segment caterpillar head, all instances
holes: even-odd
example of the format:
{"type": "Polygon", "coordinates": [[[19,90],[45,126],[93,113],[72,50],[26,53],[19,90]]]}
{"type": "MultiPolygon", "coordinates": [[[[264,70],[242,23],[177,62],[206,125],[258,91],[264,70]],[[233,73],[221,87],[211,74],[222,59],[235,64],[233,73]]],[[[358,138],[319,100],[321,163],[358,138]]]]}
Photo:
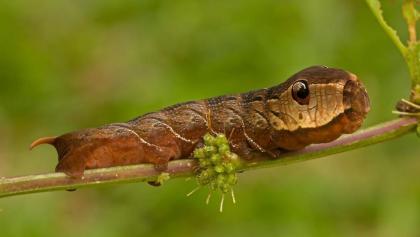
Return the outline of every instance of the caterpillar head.
{"type": "Polygon", "coordinates": [[[274,130],[281,146],[286,149],[298,149],[309,144],[316,143],[320,143],[332,141],[344,133],[352,133],[360,127],[366,115],[370,109],[370,104],[368,95],[363,85],[354,74],[340,69],[329,68],[320,66],[315,66],[303,70],[297,73],[287,80],[282,86],[274,87],[270,92],[267,100],[268,116],[270,124],[274,130]],[[285,139],[286,135],[291,138],[285,139]]]}

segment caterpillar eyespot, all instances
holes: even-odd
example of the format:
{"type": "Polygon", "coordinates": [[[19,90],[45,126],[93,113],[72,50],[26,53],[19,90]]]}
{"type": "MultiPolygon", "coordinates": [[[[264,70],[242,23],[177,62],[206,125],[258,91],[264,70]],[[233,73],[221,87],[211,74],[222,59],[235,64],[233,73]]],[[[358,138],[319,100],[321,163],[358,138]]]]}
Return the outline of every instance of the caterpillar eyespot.
{"type": "Polygon", "coordinates": [[[292,93],[293,99],[302,105],[306,105],[309,104],[309,93],[310,93],[308,85],[306,81],[304,80],[300,80],[296,82],[295,82],[292,87],[292,93]]]}
{"type": "Polygon", "coordinates": [[[41,138],[32,143],[31,148],[44,144],[51,144],[57,149],[58,157],[57,172],[64,172],[73,177],[81,177],[86,169],[90,169],[144,163],[151,163],[160,171],[165,171],[169,160],[190,158],[195,149],[203,145],[203,136],[208,133],[213,134],[224,134],[228,138],[231,150],[243,159],[248,159],[252,152],[264,152],[275,155],[280,150],[298,150],[310,144],[329,142],[346,133],[352,133],[360,127],[370,107],[367,93],[364,87],[354,74],[338,69],[315,66],[300,71],[281,84],[268,88],[244,93],[187,102],[167,107],[159,111],[146,114],[124,123],[117,123],[68,133],[60,136],[41,138]]]}

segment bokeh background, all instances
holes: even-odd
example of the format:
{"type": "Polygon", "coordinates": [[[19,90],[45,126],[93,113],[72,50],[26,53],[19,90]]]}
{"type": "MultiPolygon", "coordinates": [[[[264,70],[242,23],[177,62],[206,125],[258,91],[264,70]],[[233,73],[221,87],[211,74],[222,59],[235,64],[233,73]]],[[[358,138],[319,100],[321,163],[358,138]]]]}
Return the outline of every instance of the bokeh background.
{"type": "MultiPolygon", "coordinates": [[[[52,171],[56,163],[56,152],[48,145],[29,152],[28,146],[35,138],[108,123],[128,120],[146,112],[179,102],[229,93],[236,93],[277,84],[304,67],[321,64],[351,70],[364,81],[371,98],[372,109],[364,126],[368,126],[394,118],[391,112],[397,99],[408,96],[409,78],[403,59],[379,26],[364,1],[344,0],[304,1],[244,0],[210,1],[113,0],[35,1],[0,1],[0,176],[14,176],[52,171]]],[[[288,166],[251,171],[241,174],[236,190],[238,202],[236,206],[227,200],[223,214],[218,213],[218,196],[207,207],[204,202],[207,193],[203,190],[188,199],[185,195],[197,185],[193,181],[173,180],[158,189],[142,183],[109,186],[68,192],[53,192],[0,199],[0,236],[242,236],[420,236],[420,151],[418,138],[413,134],[396,140],[330,157],[288,166]]],[[[384,1],[386,16],[392,25],[398,28],[405,42],[406,34],[400,11],[401,0],[384,1]]]]}

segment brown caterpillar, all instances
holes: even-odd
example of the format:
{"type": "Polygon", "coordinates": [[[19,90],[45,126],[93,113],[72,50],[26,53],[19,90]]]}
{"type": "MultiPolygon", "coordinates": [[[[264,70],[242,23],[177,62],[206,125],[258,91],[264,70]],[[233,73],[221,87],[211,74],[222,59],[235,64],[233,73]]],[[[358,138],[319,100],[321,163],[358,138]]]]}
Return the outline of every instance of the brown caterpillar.
{"type": "Polygon", "coordinates": [[[56,172],[63,172],[73,177],[81,177],[86,169],[90,169],[144,163],[153,163],[158,170],[165,170],[170,160],[189,158],[194,149],[201,144],[203,135],[207,133],[225,133],[229,140],[232,151],[244,159],[249,158],[251,153],[256,151],[269,154],[274,157],[281,152],[300,149],[310,144],[330,142],[345,133],[351,133],[358,129],[370,108],[369,98],[364,87],[354,74],[342,70],[319,66],[315,66],[300,71],[281,84],[273,87],[241,94],[221,96],[208,99],[181,103],[168,107],[156,112],[146,114],[125,123],[116,123],[69,133],[56,137],[41,138],[31,144],[31,148],[44,144],[51,144],[57,149],[59,162],[56,168],[56,172]]]}

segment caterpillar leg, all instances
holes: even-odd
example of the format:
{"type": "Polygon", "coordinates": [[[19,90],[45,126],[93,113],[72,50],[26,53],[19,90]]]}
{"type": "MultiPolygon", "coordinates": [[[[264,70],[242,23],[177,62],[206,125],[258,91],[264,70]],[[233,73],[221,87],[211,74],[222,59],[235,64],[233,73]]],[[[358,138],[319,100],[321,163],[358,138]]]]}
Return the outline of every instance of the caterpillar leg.
{"type": "MultiPolygon", "coordinates": [[[[155,170],[161,173],[167,171],[168,169],[168,165],[169,161],[175,159],[179,157],[179,153],[177,151],[177,147],[159,147],[159,149],[149,150],[150,149],[145,149],[144,157],[150,160],[148,161],[154,165],[155,170]]],[[[154,180],[152,181],[148,181],[147,183],[152,186],[157,187],[161,186],[161,184],[158,180],[154,180]]]]}
{"type": "MultiPolygon", "coordinates": [[[[145,151],[145,157],[149,159],[149,162],[153,164],[156,171],[160,172],[160,173],[164,172],[168,170],[168,164],[170,160],[178,159],[181,155],[180,150],[178,146],[174,141],[170,146],[165,146],[167,147],[160,146],[159,149],[155,150],[154,151],[149,153],[145,151]]],[[[162,184],[158,181],[148,181],[148,185],[149,184],[156,187],[161,185],[162,184]]]]}
{"type": "Polygon", "coordinates": [[[78,155],[73,153],[65,156],[60,160],[55,169],[56,172],[62,172],[69,176],[73,178],[80,178],[83,176],[85,169],[85,163],[84,159],[75,158],[79,156],[78,155]]]}

